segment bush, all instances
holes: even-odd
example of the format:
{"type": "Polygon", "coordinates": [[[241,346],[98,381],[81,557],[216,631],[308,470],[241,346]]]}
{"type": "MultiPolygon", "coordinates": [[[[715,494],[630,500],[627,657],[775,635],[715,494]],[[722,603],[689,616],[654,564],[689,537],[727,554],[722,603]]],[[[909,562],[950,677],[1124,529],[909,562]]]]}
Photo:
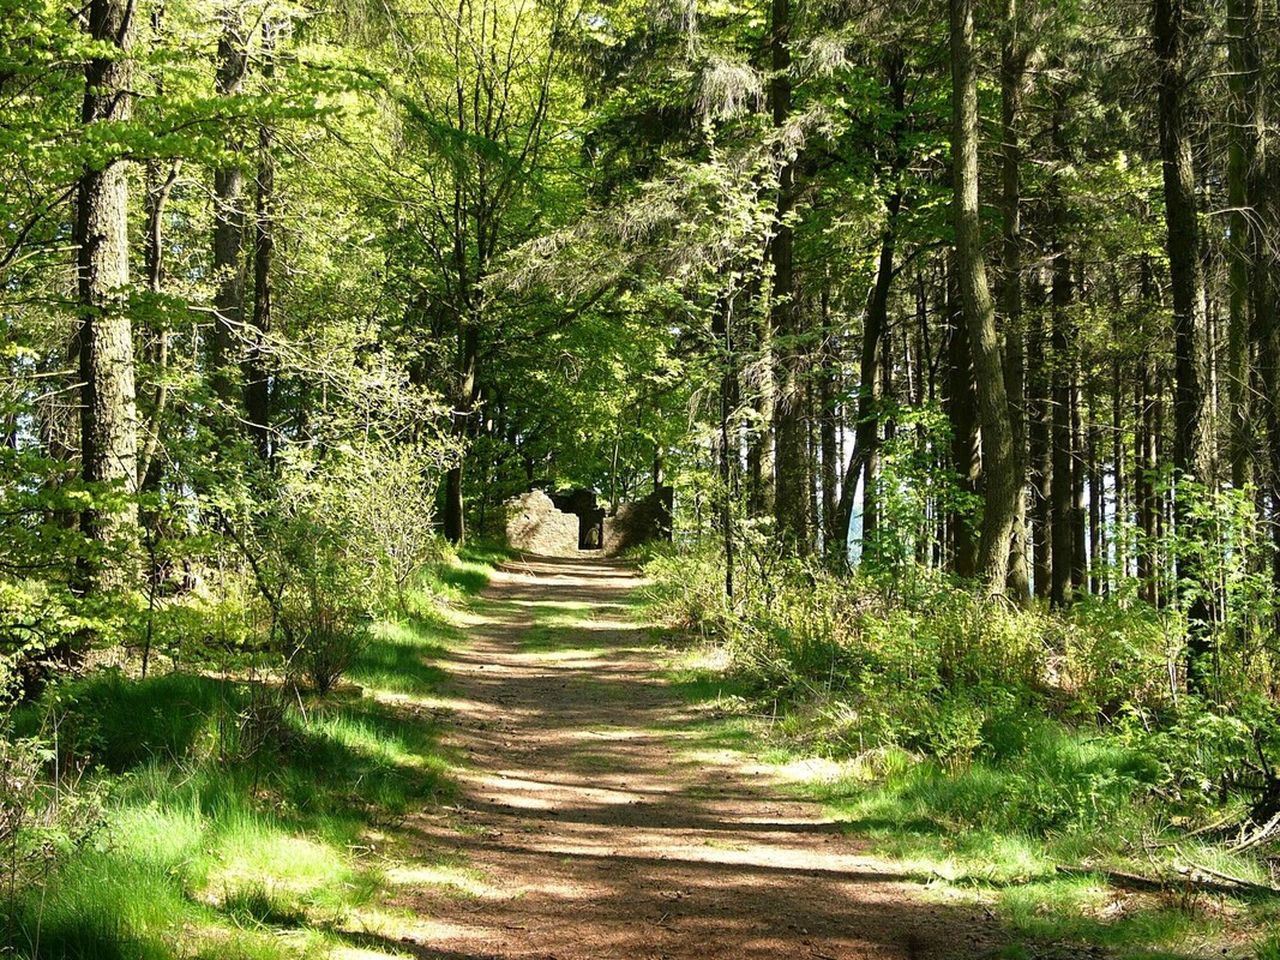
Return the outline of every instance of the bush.
{"type": "Polygon", "coordinates": [[[49,876],[97,833],[103,823],[103,793],[100,785],[82,784],[83,765],[67,767],[57,762],[56,745],[36,737],[15,738],[7,721],[0,726],[0,861],[0,883],[5,891],[6,929],[13,930],[19,919],[22,898],[42,886],[49,876]]]}
{"type": "Polygon", "coordinates": [[[1065,615],[988,600],[941,575],[918,568],[907,580],[873,571],[840,576],[810,564],[773,558],[766,545],[756,545],[750,553],[771,559],[756,563],[732,604],[724,599],[722,562],[716,549],[654,557],[646,566],[652,612],[672,629],[696,629],[730,652],[734,665],[761,694],[819,719],[809,736],[826,753],[858,753],[875,746],[898,745],[936,758],[951,768],[964,768],[976,759],[1012,758],[1026,749],[1029,718],[1057,707],[1067,719],[1107,720],[1130,708],[1161,709],[1168,699],[1167,664],[1179,647],[1170,643],[1168,625],[1146,610],[1127,611],[1102,601],[1079,604],[1065,615]]]}
{"type": "Polygon", "coordinates": [[[333,688],[369,644],[371,620],[367,612],[349,596],[344,596],[338,583],[314,583],[309,586],[300,602],[287,606],[282,614],[282,628],[295,645],[290,664],[300,670],[317,692],[324,694],[333,688]]]}

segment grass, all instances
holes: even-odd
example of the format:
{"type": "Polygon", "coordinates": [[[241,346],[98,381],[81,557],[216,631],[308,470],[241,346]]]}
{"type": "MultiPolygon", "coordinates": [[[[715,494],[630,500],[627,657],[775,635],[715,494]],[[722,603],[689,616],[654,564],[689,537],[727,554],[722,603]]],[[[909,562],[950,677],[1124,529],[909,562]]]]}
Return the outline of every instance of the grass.
{"type": "MultiPolygon", "coordinates": [[[[877,853],[894,861],[895,869],[929,886],[930,896],[971,898],[991,906],[1010,931],[1009,959],[1034,956],[1037,942],[1101,947],[1117,958],[1240,956],[1279,904],[1176,891],[1157,893],[1119,889],[1102,872],[1111,868],[1145,875],[1177,858],[1261,882],[1270,879],[1255,859],[1224,854],[1220,848],[1189,842],[1160,849],[1151,842],[1173,836],[1156,808],[1138,802],[1156,772],[1145,758],[1113,738],[1042,719],[1010,735],[1004,752],[950,765],[893,747],[868,750],[851,759],[835,760],[813,755],[811,728],[803,743],[790,735],[797,722],[785,709],[770,717],[771,703],[761,705],[729,659],[713,649],[675,651],[669,659],[667,679],[703,716],[693,727],[678,730],[682,750],[694,760],[704,751],[738,751],[773,764],[791,794],[821,803],[827,816],[846,824],[848,832],[873,839],[877,853]],[[1082,874],[1062,874],[1058,865],[1087,865],[1082,874]]],[[[1249,956],[1280,960],[1279,940],[1266,942],[1249,956]]]]}
{"type": "Polygon", "coordinates": [[[435,579],[467,596],[476,595],[488,586],[493,568],[514,557],[515,553],[504,545],[481,541],[468,543],[459,549],[457,555],[438,566],[434,573],[435,579]]]}
{"type": "MultiPolygon", "coordinates": [[[[98,960],[158,960],[176,957],[265,960],[326,955],[353,942],[352,929],[388,928],[391,943],[398,939],[396,914],[382,904],[411,848],[396,831],[400,816],[451,797],[450,764],[429,714],[417,705],[437,692],[446,675],[437,662],[460,632],[425,599],[410,616],[380,623],[348,678],[365,689],[360,697],[288,700],[279,688],[204,675],[179,673],[136,680],[110,670],[65,683],[11,718],[17,736],[56,729],[58,754],[92,765],[88,779],[107,789],[101,827],[42,884],[20,893],[13,908],[12,953],[18,957],[98,960]]],[[[494,553],[477,550],[432,574],[425,593],[459,602],[483,588],[494,553]]],[[[470,889],[483,883],[462,865],[449,865],[452,877],[470,889]]]]}
{"type": "Polygon", "coordinates": [[[603,648],[585,641],[590,637],[584,626],[599,612],[597,608],[588,603],[570,601],[566,602],[539,602],[534,609],[534,621],[520,636],[519,642],[521,651],[532,653],[574,653],[585,657],[599,655],[603,648]]]}

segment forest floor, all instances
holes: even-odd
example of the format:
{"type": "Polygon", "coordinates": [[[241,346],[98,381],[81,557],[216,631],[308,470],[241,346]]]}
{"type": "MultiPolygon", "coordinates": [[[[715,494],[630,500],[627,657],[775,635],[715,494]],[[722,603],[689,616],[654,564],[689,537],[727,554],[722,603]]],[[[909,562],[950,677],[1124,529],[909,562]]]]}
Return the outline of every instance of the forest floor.
{"type": "Polygon", "coordinates": [[[394,905],[422,917],[422,932],[395,946],[441,960],[519,957],[555,960],[678,958],[946,958],[996,956],[1008,942],[993,914],[977,902],[945,902],[823,814],[820,805],[793,799],[775,770],[716,738],[717,725],[664,674],[654,634],[633,616],[639,576],[624,564],[602,561],[526,559],[500,568],[469,618],[467,643],[448,657],[446,744],[460,763],[457,803],[414,815],[404,824],[420,867],[400,876],[394,905]]]}

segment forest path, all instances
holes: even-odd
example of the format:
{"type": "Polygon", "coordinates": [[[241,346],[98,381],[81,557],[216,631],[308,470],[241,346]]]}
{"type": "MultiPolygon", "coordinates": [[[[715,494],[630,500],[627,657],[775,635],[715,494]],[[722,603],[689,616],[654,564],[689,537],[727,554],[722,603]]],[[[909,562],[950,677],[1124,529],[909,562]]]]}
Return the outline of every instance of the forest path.
{"type": "Polygon", "coordinates": [[[781,958],[954,958],[987,956],[1001,937],[979,908],[927,902],[920,885],[865,852],[865,844],[823,819],[819,807],[784,798],[776,781],[733,750],[697,750],[698,713],[660,676],[650,635],[629,613],[628,598],[641,582],[633,569],[611,561],[528,559],[499,570],[478,607],[467,646],[449,659],[453,699],[448,743],[464,760],[458,806],[411,819],[420,874],[405,876],[395,903],[422,917],[416,942],[400,944],[422,957],[461,960],[504,958],[655,960],[781,958]]]}

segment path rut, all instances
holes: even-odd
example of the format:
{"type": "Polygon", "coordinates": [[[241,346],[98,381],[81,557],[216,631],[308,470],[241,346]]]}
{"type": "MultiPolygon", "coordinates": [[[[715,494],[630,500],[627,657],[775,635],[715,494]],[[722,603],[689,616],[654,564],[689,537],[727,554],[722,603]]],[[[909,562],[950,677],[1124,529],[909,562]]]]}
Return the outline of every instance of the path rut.
{"type": "Polygon", "coordinates": [[[425,937],[411,947],[418,956],[450,960],[517,958],[568,960],[816,958],[955,958],[989,955],[1000,938],[994,923],[979,907],[930,902],[919,885],[868,853],[865,844],[824,819],[818,806],[787,799],[776,781],[732,751],[697,752],[685,741],[698,715],[661,677],[647,629],[639,628],[622,604],[641,583],[633,569],[610,561],[529,559],[500,570],[487,590],[467,646],[448,663],[455,699],[448,744],[465,759],[458,806],[408,823],[423,862],[465,863],[466,889],[429,882],[402,885],[398,903],[423,917],[425,937]],[[555,615],[575,617],[573,625],[545,626],[555,615]]]}

